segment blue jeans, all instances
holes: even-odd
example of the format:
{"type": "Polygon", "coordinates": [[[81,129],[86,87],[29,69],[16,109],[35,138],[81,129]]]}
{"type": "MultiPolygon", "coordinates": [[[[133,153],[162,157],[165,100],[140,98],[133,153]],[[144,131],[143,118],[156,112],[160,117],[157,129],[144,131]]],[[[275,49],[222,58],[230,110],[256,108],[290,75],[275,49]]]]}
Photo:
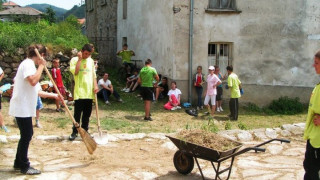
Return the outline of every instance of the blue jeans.
{"type": "MultiPolygon", "coordinates": [[[[108,90],[103,88],[103,89],[100,90],[97,95],[99,98],[103,98],[105,102],[108,101],[109,97],[111,94],[112,93],[108,90]]],[[[118,100],[120,99],[120,96],[114,89],[113,93],[114,97],[118,100]]]]}
{"type": "Polygon", "coordinates": [[[203,87],[201,85],[200,87],[198,86],[194,87],[196,88],[197,98],[198,96],[198,101],[197,106],[199,107],[203,106],[202,95],[203,91],[203,87]]]}

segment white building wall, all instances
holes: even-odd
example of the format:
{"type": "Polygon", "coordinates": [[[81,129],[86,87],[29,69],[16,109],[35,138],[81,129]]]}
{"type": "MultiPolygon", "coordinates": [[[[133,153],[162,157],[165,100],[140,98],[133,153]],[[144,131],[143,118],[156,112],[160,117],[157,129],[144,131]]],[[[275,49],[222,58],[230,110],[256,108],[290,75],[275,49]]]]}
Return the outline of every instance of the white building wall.
{"type": "Polygon", "coordinates": [[[118,49],[119,51],[122,47],[122,38],[127,36],[127,43],[130,49],[135,50],[136,56],[131,58],[145,61],[146,59],[150,58],[158,72],[166,76],[172,77],[173,71],[173,61],[174,57],[173,52],[174,47],[173,46],[173,14],[172,9],[173,5],[172,0],[128,0],[127,19],[123,19],[123,0],[118,0],[118,29],[117,33],[118,49]]]}
{"type": "MultiPolygon", "coordinates": [[[[202,65],[206,74],[208,65],[208,42],[225,42],[232,43],[233,47],[232,59],[233,59],[234,72],[238,74],[244,85],[246,93],[241,100],[249,101],[259,104],[265,104],[280,96],[300,97],[303,102],[307,102],[312,88],[319,80],[312,67],[314,53],[320,48],[319,23],[320,1],[314,0],[303,1],[299,0],[237,0],[237,6],[241,13],[227,13],[219,14],[206,12],[208,0],[194,1],[194,16],[193,73],[195,73],[197,65],[202,65]]],[[[118,50],[122,45],[122,37],[128,37],[129,48],[135,50],[137,56],[133,59],[142,59],[151,58],[158,71],[172,79],[176,80],[183,94],[182,98],[187,100],[188,88],[188,77],[189,29],[189,6],[190,0],[128,0],[128,20],[122,20],[122,0],[119,0],[118,13],[118,50]],[[180,8],[179,12],[173,14],[173,8],[180,8]]]]}

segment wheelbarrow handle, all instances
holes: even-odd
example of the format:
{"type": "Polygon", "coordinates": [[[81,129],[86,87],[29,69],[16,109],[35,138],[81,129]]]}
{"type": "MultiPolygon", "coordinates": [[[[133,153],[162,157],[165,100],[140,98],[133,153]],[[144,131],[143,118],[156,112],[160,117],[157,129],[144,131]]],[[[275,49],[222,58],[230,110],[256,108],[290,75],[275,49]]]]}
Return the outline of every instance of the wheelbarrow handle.
{"type": "Polygon", "coordinates": [[[267,150],[264,148],[256,147],[252,147],[252,151],[253,150],[256,152],[265,152],[267,150]]]}
{"type": "Polygon", "coordinates": [[[290,143],[292,141],[285,139],[280,139],[278,140],[282,143],[290,143]]]}

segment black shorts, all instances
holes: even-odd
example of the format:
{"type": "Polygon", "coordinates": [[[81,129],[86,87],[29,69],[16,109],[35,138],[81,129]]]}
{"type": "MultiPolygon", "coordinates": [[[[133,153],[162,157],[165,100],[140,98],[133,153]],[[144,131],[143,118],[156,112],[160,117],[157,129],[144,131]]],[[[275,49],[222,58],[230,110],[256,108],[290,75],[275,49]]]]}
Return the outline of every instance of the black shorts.
{"type": "Polygon", "coordinates": [[[217,90],[216,101],[218,101],[222,100],[223,88],[221,87],[217,87],[217,90]]]}
{"type": "Polygon", "coordinates": [[[141,87],[140,90],[141,93],[140,93],[144,101],[145,100],[152,101],[153,99],[153,92],[154,88],[152,87],[141,87]]]}

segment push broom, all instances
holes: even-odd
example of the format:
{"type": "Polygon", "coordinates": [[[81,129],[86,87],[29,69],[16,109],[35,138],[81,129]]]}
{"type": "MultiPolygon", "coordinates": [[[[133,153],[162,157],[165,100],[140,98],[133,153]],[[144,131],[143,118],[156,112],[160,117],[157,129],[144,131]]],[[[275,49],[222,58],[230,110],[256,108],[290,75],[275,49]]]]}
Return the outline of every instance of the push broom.
{"type": "MultiPolygon", "coordinates": [[[[69,116],[73,123],[73,124],[77,129],[89,153],[89,154],[93,154],[93,153],[96,149],[97,148],[97,144],[89,134],[82,128],[80,126],[75,120],[67,106],[65,102],[63,100],[62,102],[69,116]]],[[[44,68],[46,72],[47,75],[51,81],[53,85],[55,90],[59,96],[60,98],[61,96],[61,94],[59,90],[56,85],[56,84],[46,66],[44,66],[44,68]]],[[[37,49],[34,50],[39,58],[44,60],[37,49]]]]}

